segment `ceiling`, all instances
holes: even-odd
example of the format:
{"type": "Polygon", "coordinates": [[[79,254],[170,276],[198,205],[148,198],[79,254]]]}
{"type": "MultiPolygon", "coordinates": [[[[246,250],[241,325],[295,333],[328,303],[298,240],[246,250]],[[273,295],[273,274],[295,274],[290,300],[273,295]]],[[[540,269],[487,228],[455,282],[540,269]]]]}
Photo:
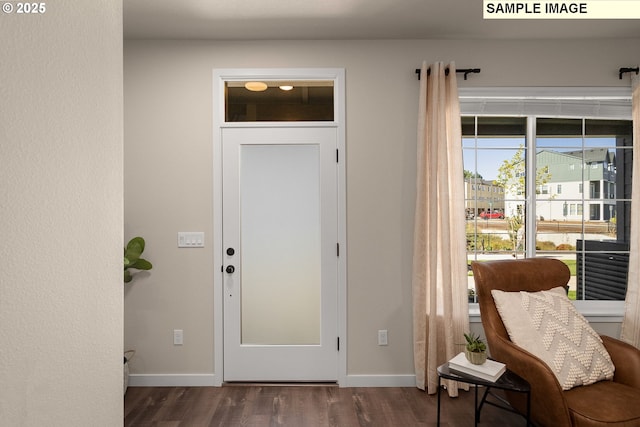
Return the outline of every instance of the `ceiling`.
{"type": "Polygon", "coordinates": [[[129,39],[185,39],[248,40],[279,39],[283,40],[342,39],[569,39],[640,38],[640,20],[483,20],[482,15],[482,0],[124,0],[124,38],[129,39]]]}

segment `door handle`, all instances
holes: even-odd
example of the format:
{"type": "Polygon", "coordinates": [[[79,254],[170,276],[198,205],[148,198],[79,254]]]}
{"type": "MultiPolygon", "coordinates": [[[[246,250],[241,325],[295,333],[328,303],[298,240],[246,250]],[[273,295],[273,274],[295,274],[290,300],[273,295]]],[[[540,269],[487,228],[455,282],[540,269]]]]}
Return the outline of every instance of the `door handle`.
{"type": "Polygon", "coordinates": [[[230,274],[234,273],[235,269],[236,268],[232,265],[228,265],[230,266],[227,266],[225,272],[226,270],[226,273],[230,274]]]}

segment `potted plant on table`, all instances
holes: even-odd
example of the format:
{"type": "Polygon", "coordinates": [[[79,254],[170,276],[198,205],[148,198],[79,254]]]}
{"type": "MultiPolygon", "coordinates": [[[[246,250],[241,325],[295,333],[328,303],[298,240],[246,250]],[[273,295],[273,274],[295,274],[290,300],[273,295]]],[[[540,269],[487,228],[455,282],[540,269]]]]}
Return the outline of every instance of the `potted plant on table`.
{"type": "Polygon", "coordinates": [[[480,365],[486,362],[487,358],[487,349],[486,345],[480,337],[479,335],[476,335],[472,332],[468,333],[470,334],[464,333],[465,341],[466,339],[465,350],[465,355],[467,359],[473,364],[480,365]]]}
{"type": "MultiPolygon", "coordinates": [[[[152,269],[152,264],[147,260],[140,257],[144,251],[145,245],[145,240],[141,237],[135,237],[130,240],[124,250],[124,283],[132,282],[133,274],[130,269],[143,270],[148,270],[152,269]]],[[[135,353],[135,350],[127,350],[124,355],[124,394],[127,390],[129,377],[129,367],[128,363],[135,353]]]]}

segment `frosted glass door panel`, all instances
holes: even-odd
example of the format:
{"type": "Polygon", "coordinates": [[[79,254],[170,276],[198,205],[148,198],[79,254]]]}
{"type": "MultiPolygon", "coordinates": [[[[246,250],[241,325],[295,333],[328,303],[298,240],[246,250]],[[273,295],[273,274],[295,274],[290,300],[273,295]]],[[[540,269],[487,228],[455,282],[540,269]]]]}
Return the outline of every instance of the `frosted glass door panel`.
{"type": "Polygon", "coordinates": [[[230,128],[223,130],[223,247],[224,258],[220,273],[224,278],[224,381],[336,381],[338,369],[337,326],[338,256],[336,249],[338,224],[336,147],[338,138],[335,129],[330,127],[230,128]]]}
{"type": "Polygon", "coordinates": [[[241,345],[319,345],[321,334],[321,284],[320,147],[316,145],[277,144],[273,145],[242,145],[240,156],[240,218],[242,282],[241,289],[241,345]]]}

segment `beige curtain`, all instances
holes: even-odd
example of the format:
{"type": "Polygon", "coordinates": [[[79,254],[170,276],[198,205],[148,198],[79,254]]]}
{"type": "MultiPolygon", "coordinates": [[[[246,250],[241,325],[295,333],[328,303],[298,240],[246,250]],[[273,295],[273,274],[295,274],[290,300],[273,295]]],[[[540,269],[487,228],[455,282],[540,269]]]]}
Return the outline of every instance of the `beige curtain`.
{"type": "Polygon", "coordinates": [[[632,73],[632,108],[633,130],[633,159],[632,182],[631,217],[630,234],[630,250],[628,280],[627,292],[625,300],[625,309],[621,333],[621,339],[640,349],[640,231],[640,133],[640,76],[632,73]]]}
{"type": "MultiPolygon", "coordinates": [[[[436,368],[463,350],[464,332],[468,331],[468,316],[466,242],[464,210],[464,193],[460,114],[454,62],[446,66],[442,63],[432,63],[429,77],[427,73],[427,64],[423,63],[420,76],[419,112],[417,158],[417,191],[414,232],[413,287],[414,358],[417,387],[432,394],[437,392],[438,379],[436,368]],[[445,68],[449,68],[449,74],[445,74],[445,68]]],[[[446,385],[450,396],[457,396],[459,387],[469,388],[465,385],[447,381],[446,385]]]]}

